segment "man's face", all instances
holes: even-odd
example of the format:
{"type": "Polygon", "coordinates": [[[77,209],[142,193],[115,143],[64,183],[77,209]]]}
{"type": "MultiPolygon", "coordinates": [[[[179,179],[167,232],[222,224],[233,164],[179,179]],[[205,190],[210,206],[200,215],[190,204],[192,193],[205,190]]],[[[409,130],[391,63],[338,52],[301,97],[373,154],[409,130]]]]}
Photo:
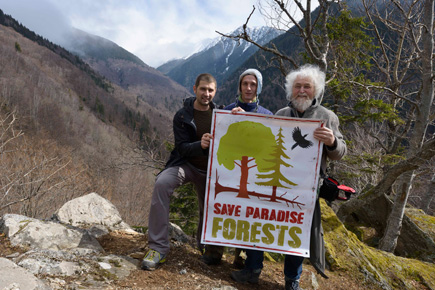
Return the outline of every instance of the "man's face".
{"type": "Polygon", "coordinates": [[[247,75],[242,78],[240,86],[241,93],[241,97],[244,103],[251,103],[255,98],[257,94],[257,80],[255,76],[253,75],[247,75]]]}
{"type": "Polygon", "coordinates": [[[213,82],[200,81],[198,87],[194,86],[193,89],[196,96],[196,104],[204,109],[208,109],[210,103],[213,99],[216,93],[216,84],[213,82]]]}
{"type": "Polygon", "coordinates": [[[304,112],[307,108],[311,106],[315,91],[314,84],[311,78],[309,77],[298,76],[295,80],[292,89],[292,95],[291,100],[294,107],[300,112],[304,112]]]}

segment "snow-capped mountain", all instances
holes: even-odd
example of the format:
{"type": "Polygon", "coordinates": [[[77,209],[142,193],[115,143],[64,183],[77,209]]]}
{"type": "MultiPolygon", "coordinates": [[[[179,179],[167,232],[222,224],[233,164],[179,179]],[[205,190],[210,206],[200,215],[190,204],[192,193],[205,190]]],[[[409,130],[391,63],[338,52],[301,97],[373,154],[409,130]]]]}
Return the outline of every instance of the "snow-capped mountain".
{"type": "MultiPolygon", "coordinates": [[[[196,52],[186,58],[173,60],[166,63],[157,68],[157,69],[185,87],[191,90],[197,75],[206,72],[210,73],[215,76],[218,82],[218,86],[223,83],[232,72],[233,72],[244,62],[258,50],[256,46],[243,40],[239,42],[227,37],[221,36],[212,40],[206,44],[196,52]]],[[[281,34],[283,32],[270,27],[247,28],[247,32],[254,41],[260,44],[265,44],[281,34]]],[[[238,35],[244,31],[241,27],[229,34],[232,35],[238,35]]]]}

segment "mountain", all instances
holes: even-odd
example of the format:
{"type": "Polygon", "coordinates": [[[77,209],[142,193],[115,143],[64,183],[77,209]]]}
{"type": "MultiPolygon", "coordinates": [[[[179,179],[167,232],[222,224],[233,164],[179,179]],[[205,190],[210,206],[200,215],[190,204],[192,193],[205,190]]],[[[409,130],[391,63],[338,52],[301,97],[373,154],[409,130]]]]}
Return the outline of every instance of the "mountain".
{"type": "MultiPolygon", "coordinates": [[[[273,56],[269,53],[259,50],[254,53],[248,59],[229,75],[219,88],[216,100],[219,104],[228,104],[234,101],[237,90],[237,82],[240,74],[248,68],[256,68],[262,73],[263,79],[263,84],[262,91],[259,97],[260,104],[274,113],[279,109],[287,105],[286,94],[284,88],[285,79],[277,65],[273,65],[271,59],[273,56]]],[[[289,53],[297,60],[301,58],[301,54],[303,51],[303,42],[295,33],[295,26],[287,32],[271,40],[268,46],[274,45],[281,50],[289,53]]]]}
{"type": "Polygon", "coordinates": [[[174,112],[181,108],[182,100],[192,95],[186,89],[157,70],[151,67],[146,64],[136,56],[114,43],[101,37],[87,33],[77,29],[72,29],[70,35],[65,40],[62,45],[85,61],[89,66],[109,80],[114,83],[134,94],[140,99],[152,106],[158,109],[171,118],[174,112]]]}
{"type": "MultiPolygon", "coordinates": [[[[2,165],[0,169],[0,183],[7,192],[0,201],[0,213],[17,212],[28,214],[34,217],[48,218],[47,213],[71,198],[96,191],[116,204],[123,216],[135,224],[146,224],[149,199],[152,189],[156,164],[153,160],[160,159],[165,160],[167,153],[164,144],[172,135],[171,118],[158,109],[147,103],[136,94],[126,90],[102,76],[76,55],[34,33],[0,10],[0,129],[2,165]],[[145,153],[153,153],[149,159],[145,153]]],[[[135,59],[131,58],[128,62],[133,63],[135,59]]]]}
{"type": "MultiPolygon", "coordinates": [[[[210,73],[217,79],[218,87],[239,67],[252,55],[256,52],[259,48],[245,41],[237,42],[227,37],[221,36],[213,40],[202,49],[190,56],[184,59],[179,59],[170,61],[156,68],[191,91],[192,85],[197,75],[206,72],[210,73]]],[[[269,27],[249,28],[248,26],[247,30],[252,39],[259,43],[264,44],[268,42],[283,33],[276,29],[269,27]]],[[[243,32],[243,28],[241,26],[229,35],[236,35],[243,32]]]]}
{"type": "MultiPolygon", "coordinates": [[[[279,63],[273,61],[274,56],[270,53],[258,50],[253,54],[223,82],[219,88],[218,94],[216,100],[220,104],[227,104],[234,101],[235,93],[237,89],[237,81],[240,74],[245,70],[252,67],[259,69],[263,76],[263,85],[262,92],[260,96],[260,104],[270,110],[274,113],[287,105],[286,93],[284,87],[285,81],[285,77],[282,72],[279,63]]],[[[306,53],[303,39],[299,36],[298,27],[292,26],[289,30],[270,41],[267,45],[269,47],[275,47],[285,55],[292,57],[296,63],[302,64],[307,61],[302,57],[306,53]]],[[[361,1],[355,0],[349,0],[342,3],[346,3],[347,7],[354,17],[364,17],[364,10],[361,1]]],[[[388,5],[383,1],[375,1],[372,3],[380,6],[376,8],[382,11],[384,5],[388,5]]],[[[331,15],[338,15],[339,6],[332,5],[331,15]]],[[[311,19],[315,19],[320,11],[317,7],[311,14],[311,19]]],[[[291,65],[285,64],[285,69],[294,69],[291,65]]],[[[305,25],[303,18],[299,23],[303,28],[305,25]]],[[[398,34],[389,38],[394,40],[399,38],[398,34]]],[[[368,35],[376,36],[369,30],[367,30],[368,35]]],[[[324,101],[329,97],[326,92],[324,101]]],[[[390,45],[395,46],[391,42],[390,45]]]]}

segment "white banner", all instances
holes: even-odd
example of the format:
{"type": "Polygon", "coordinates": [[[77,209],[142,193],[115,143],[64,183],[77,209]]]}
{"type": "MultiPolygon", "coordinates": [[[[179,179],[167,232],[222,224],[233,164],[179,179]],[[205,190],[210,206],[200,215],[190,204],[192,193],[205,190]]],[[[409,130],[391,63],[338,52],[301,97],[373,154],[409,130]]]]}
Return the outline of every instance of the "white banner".
{"type": "Polygon", "coordinates": [[[213,139],[210,148],[202,236],[202,243],[268,251],[309,257],[310,232],[317,191],[323,143],[313,138],[313,131],[324,124],[322,120],[292,118],[251,113],[232,114],[225,110],[214,110],[211,132],[213,139]]]}

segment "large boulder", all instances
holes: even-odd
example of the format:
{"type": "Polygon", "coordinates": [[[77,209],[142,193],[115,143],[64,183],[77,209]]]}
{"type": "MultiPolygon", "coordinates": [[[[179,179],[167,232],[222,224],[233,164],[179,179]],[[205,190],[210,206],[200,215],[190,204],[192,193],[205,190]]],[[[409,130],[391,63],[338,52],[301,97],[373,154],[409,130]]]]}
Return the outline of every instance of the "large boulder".
{"type": "MultiPolygon", "coordinates": [[[[0,220],[0,230],[10,241],[12,245],[21,247],[24,253],[16,253],[8,260],[0,261],[0,290],[33,289],[65,289],[70,280],[75,281],[78,287],[86,281],[88,289],[105,289],[111,279],[122,279],[138,268],[140,261],[127,256],[107,255],[96,238],[113,231],[132,236],[140,235],[123,222],[117,209],[107,200],[94,193],[69,201],[57,211],[52,220],[45,221],[15,214],[6,214],[0,220]],[[45,284],[37,280],[39,276],[44,277],[45,284]]],[[[177,232],[177,237],[182,235],[177,232]]]]}
{"type": "Polygon", "coordinates": [[[51,221],[44,221],[24,216],[13,214],[6,214],[0,221],[0,232],[4,233],[9,239],[12,245],[27,247],[34,249],[44,249],[59,250],[80,248],[84,248],[99,251],[103,250],[97,240],[86,231],[51,221]]]}
{"type": "MultiPolygon", "coordinates": [[[[346,226],[355,228],[362,226],[375,229],[379,237],[383,236],[393,204],[389,197],[383,194],[379,194],[369,191],[358,198],[346,202],[342,204],[336,214],[346,226]]],[[[422,225],[417,224],[411,217],[419,219],[426,219],[421,215],[417,215],[415,211],[410,211],[408,209],[403,217],[402,226],[394,253],[400,256],[414,258],[431,263],[435,263],[435,243],[433,238],[430,234],[432,226],[425,229],[422,225]]],[[[429,225],[434,224],[430,220],[429,225]]]]}
{"type": "Polygon", "coordinates": [[[100,236],[108,232],[106,231],[126,231],[132,233],[136,233],[129,225],[124,222],[115,206],[108,200],[95,193],[91,193],[84,196],[71,200],[66,203],[55,213],[53,217],[62,223],[69,224],[77,227],[91,229],[96,233],[100,230],[100,236]]]}

